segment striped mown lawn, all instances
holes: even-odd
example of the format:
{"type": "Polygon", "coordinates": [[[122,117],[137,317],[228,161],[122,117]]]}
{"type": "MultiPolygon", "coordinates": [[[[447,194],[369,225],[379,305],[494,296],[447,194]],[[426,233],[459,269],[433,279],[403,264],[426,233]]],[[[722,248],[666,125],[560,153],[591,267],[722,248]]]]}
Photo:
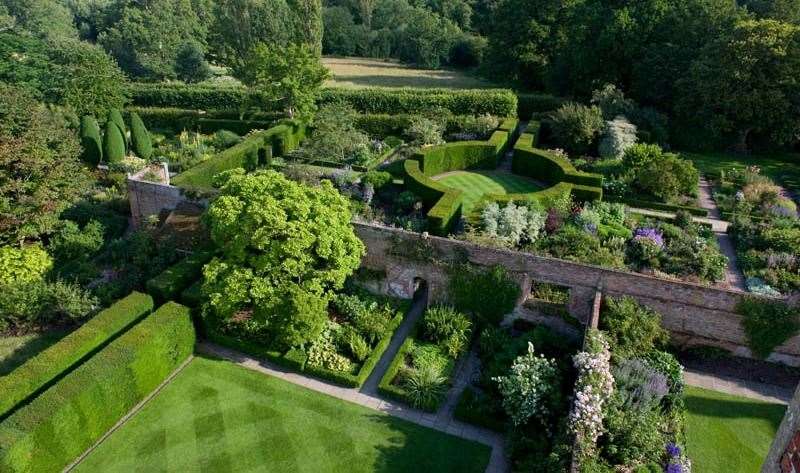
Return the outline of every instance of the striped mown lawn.
{"type": "Polygon", "coordinates": [[[693,464],[693,471],[699,473],[749,473],[758,472],[765,458],[785,412],[785,405],[773,404],[698,388],[687,386],[685,399],[687,410],[687,453],[693,464]]]}
{"type": "Polygon", "coordinates": [[[447,472],[482,473],[486,468],[490,454],[489,447],[436,431],[310,390],[227,362],[198,357],[138,413],[90,454],[76,469],[82,472],[244,472],[348,472],[447,472]]]}
{"type": "Polygon", "coordinates": [[[507,172],[495,170],[491,171],[459,171],[449,172],[432,178],[451,187],[464,191],[464,214],[468,214],[484,194],[496,194],[529,193],[542,189],[540,185],[530,179],[507,172]]]}

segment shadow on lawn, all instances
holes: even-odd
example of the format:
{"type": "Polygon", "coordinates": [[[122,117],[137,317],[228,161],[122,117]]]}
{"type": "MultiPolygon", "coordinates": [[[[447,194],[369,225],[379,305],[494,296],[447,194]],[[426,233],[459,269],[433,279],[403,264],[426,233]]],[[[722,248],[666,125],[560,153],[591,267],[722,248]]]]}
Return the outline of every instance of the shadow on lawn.
{"type": "Polygon", "coordinates": [[[785,406],[778,404],[773,404],[762,402],[745,400],[737,401],[733,400],[707,397],[687,394],[685,399],[687,410],[692,414],[725,419],[738,419],[745,418],[762,419],[770,422],[773,428],[777,431],[786,410],[785,406]]]}
{"type": "Polygon", "coordinates": [[[375,414],[369,416],[369,421],[387,426],[393,433],[383,445],[376,445],[378,453],[370,470],[379,473],[422,472],[482,473],[486,470],[491,454],[491,448],[485,445],[450,435],[386,415],[375,414]]]}

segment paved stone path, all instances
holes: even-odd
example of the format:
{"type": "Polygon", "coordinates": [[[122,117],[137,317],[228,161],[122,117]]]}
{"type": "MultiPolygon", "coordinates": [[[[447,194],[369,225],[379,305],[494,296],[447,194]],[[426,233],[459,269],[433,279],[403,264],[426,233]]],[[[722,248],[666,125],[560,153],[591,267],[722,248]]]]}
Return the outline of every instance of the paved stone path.
{"type": "Polygon", "coordinates": [[[236,351],[207,342],[198,343],[196,351],[228,360],[246,368],[279,378],[297,385],[372,409],[427,427],[490,446],[493,450],[485,473],[505,473],[510,470],[505,454],[505,442],[501,434],[453,419],[453,414],[459,398],[464,389],[469,385],[478,368],[479,362],[477,356],[472,352],[457,365],[452,388],[448,391],[447,398],[437,413],[427,413],[380,397],[377,393],[377,386],[389,365],[425,308],[425,297],[415,302],[401,325],[397,330],[388,348],[360,391],[355,389],[342,387],[303,375],[265,361],[253,358],[236,351]]]}
{"type": "Polygon", "coordinates": [[[686,369],[684,372],[684,381],[688,385],[757,400],[768,402],[784,404],[788,404],[793,395],[793,389],[786,387],[727,377],[716,376],[686,369]]]}

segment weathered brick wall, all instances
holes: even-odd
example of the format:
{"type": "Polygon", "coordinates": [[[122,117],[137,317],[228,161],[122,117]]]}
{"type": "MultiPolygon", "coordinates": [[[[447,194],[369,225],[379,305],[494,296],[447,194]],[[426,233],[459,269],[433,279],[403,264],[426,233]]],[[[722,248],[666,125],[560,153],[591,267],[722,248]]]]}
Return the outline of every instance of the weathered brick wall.
{"type": "Polygon", "coordinates": [[[800,473],[800,386],[798,386],[790,403],[767,456],[762,466],[761,473],[800,473]]]}
{"type": "MultiPolygon", "coordinates": [[[[430,236],[426,238],[410,232],[367,224],[355,223],[356,232],[368,248],[363,264],[371,269],[385,270],[387,275],[383,290],[398,296],[410,297],[414,277],[419,277],[428,281],[432,301],[446,301],[448,276],[445,265],[437,264],[435,260],[447,262],[463,260],[479,265],[502,265],[515,275],[526,297],[532,280],[570,287],[569,311],[585,324],[590,319],[596,288],[601,287],[604,295],[615,296],[629,295],[662,314],[663,325],[672,333],[675,342],[686,345],[703,344],[719,346],[730,350],[737,356],[752,357],[741,323],[741,316],[734,311],[744,293],[581,264],[518,252],[484,247],[468,243],[430,236]]],[[[800,336],[795,336],[776,349],[769,360],[800,367],[800,336]]]]}

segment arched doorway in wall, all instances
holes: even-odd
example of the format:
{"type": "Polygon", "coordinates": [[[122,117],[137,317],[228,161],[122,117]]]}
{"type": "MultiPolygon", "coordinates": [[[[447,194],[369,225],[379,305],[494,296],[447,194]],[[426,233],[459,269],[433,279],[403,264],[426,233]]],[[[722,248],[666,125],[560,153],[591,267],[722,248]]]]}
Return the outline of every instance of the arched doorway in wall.
{"type": "Polygon", "coordinates": [[[416,276],[413,280],[413,299],[414,304],[419,303],[426,307],[428,303],[429,288],[426,280],[416,276]]]}

